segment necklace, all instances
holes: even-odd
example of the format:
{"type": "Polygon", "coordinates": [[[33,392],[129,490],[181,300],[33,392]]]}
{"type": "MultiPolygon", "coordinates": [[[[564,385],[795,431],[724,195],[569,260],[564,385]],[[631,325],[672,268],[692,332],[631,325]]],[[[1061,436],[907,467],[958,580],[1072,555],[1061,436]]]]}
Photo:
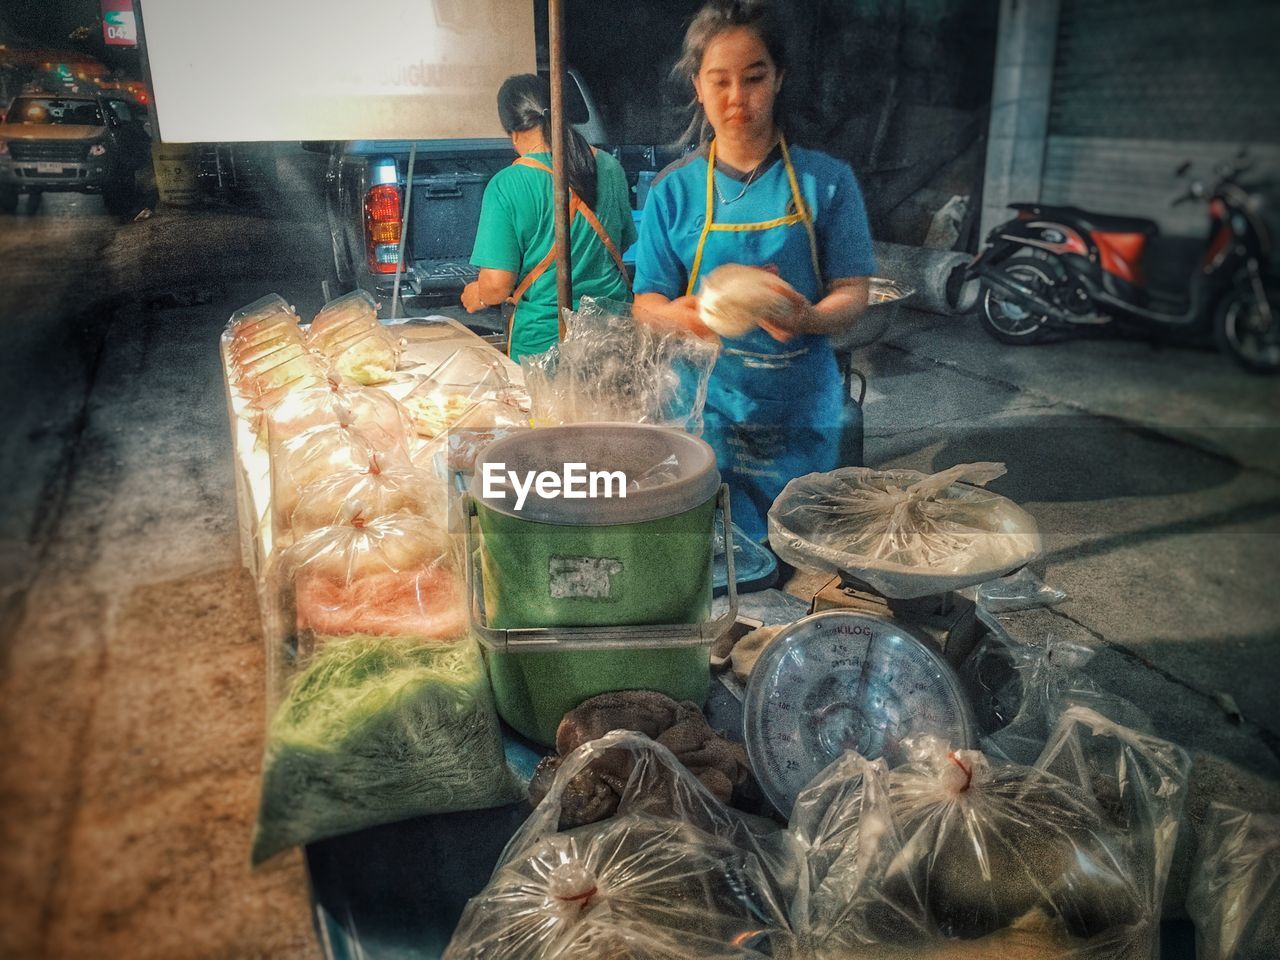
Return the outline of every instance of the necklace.
{"type": "Polygon", "coordinates": [[[730,199],[726,198],[720,189],[718,182],[713,179],[716,194],[719,199],[722,206],[727,206],[738,201],[743,197],[767,158],[765,157],[752,170],[745,181],[741,190],[738,195],[730,199]]]}

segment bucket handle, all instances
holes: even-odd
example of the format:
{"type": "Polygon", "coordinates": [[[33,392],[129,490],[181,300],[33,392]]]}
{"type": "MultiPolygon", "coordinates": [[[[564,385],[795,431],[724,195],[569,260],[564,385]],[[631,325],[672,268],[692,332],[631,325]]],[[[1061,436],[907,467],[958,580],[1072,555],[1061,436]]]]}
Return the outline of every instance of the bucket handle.
{"type": "Polygon", "coordinates": [[[582,650],[635,649],[710,645],[728,631],[736,621],[738,609],[729,491],[726,484],[721,484],[717,494],[717,505],[723,515],[725,532],[728,609],[717,619],[691,624],[663,624],[627,626],[492,628],[487,625],[476,565],[478,556],[472,523],[477,514],[476,502],[469,492],[464,494],[463,503],[467,604],[471,630],[486,647],[497,652],[515,653],[559,649],[582,650]]]}

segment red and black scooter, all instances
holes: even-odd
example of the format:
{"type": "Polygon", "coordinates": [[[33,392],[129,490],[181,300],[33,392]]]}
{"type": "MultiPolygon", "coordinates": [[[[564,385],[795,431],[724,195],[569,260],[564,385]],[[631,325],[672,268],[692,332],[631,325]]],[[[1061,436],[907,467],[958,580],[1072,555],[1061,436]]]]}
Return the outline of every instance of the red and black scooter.
{"type": "MultiPolygon", "coordinates": [[[[1053,332],[1117,324],[1215,338],[1220,348],[1248,370],[1265,374],[1280,372],[1280,282],[1266,270],[1272,245],[1261,215],[1262,196],[1237,182],[1248,168],[1242,156],[1217,169],[1218,181],[1210,190],[1197,180],[1172,204],[1207,199],[1210,227],[1208,239],[1182,290],[1162,290],[1149,287],[1145,279],[1147,246],[1160,230],[1148,219],[1092,213],[1078,208],[1024,203],[1010,204],[1018,216],[993,229],[966,276],[982,280],[982,323],[989,334],[1004,344],[1031,344],[1053,332]]],[[[1191,165],[1184,162],[1177,175],[1185,176],[1191,165]]]]}

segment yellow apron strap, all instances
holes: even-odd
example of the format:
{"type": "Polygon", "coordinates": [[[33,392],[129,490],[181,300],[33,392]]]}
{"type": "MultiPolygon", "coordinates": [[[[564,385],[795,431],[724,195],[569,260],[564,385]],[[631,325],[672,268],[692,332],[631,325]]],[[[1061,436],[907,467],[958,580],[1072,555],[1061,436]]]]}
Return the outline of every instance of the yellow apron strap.
{"type": "Polygon", "coordinates": [[[801,193],[784,136],[780,140],[783,161],[797,213],[763,222],[740,224],[714,224],[714,190],[715,138],[708,147],[708,169],[706,191],[707,200],[704,226],[698,241],[685,295],[692,295],[697,281],[706,240],[710,232],[743,232],[761,230],[803,223],[807,234],[813,266],[820,293],[825,287],[812,217],[801,193]]]}
{"type": "Polygon", "coordinates": [[[706,209],[703,229],[698,241],[690,274],[686,289],[686,296],[693,294],[700,268],[701,261],[706,240],[713,223],[714,209],[714,192],[715,138],[710,143],[708,150],[708,166],[706,190],[706,209]]]}
{"type": "Polygon", "coordinates": [[[780,144],[784,163],[798,214],[802,214],[802,220],[808,236],[812,261],[818,286],[820,297],[825,289],[825,285],[819,257],[815,230],[811,215],[801,193],[793,167],[791,163],[785,137],[781,137],[780,144]]]}

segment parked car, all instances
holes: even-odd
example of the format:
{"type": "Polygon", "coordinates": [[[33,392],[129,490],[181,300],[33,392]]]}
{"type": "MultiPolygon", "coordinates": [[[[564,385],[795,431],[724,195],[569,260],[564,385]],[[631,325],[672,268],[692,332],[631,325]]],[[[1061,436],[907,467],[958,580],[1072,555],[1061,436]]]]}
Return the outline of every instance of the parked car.
{"type": "Polygon", "coordinates": [[[21,193],[36,194],[50,191],[100,193],[109,211],[122,213],[139,197],[138,177],[150,164],[150,134],[145,111],[127,99],[94,93],[74,94],[60,93],[23,93],[13,99],[0,126],[0,212],[14,213],[21,193]]]}

